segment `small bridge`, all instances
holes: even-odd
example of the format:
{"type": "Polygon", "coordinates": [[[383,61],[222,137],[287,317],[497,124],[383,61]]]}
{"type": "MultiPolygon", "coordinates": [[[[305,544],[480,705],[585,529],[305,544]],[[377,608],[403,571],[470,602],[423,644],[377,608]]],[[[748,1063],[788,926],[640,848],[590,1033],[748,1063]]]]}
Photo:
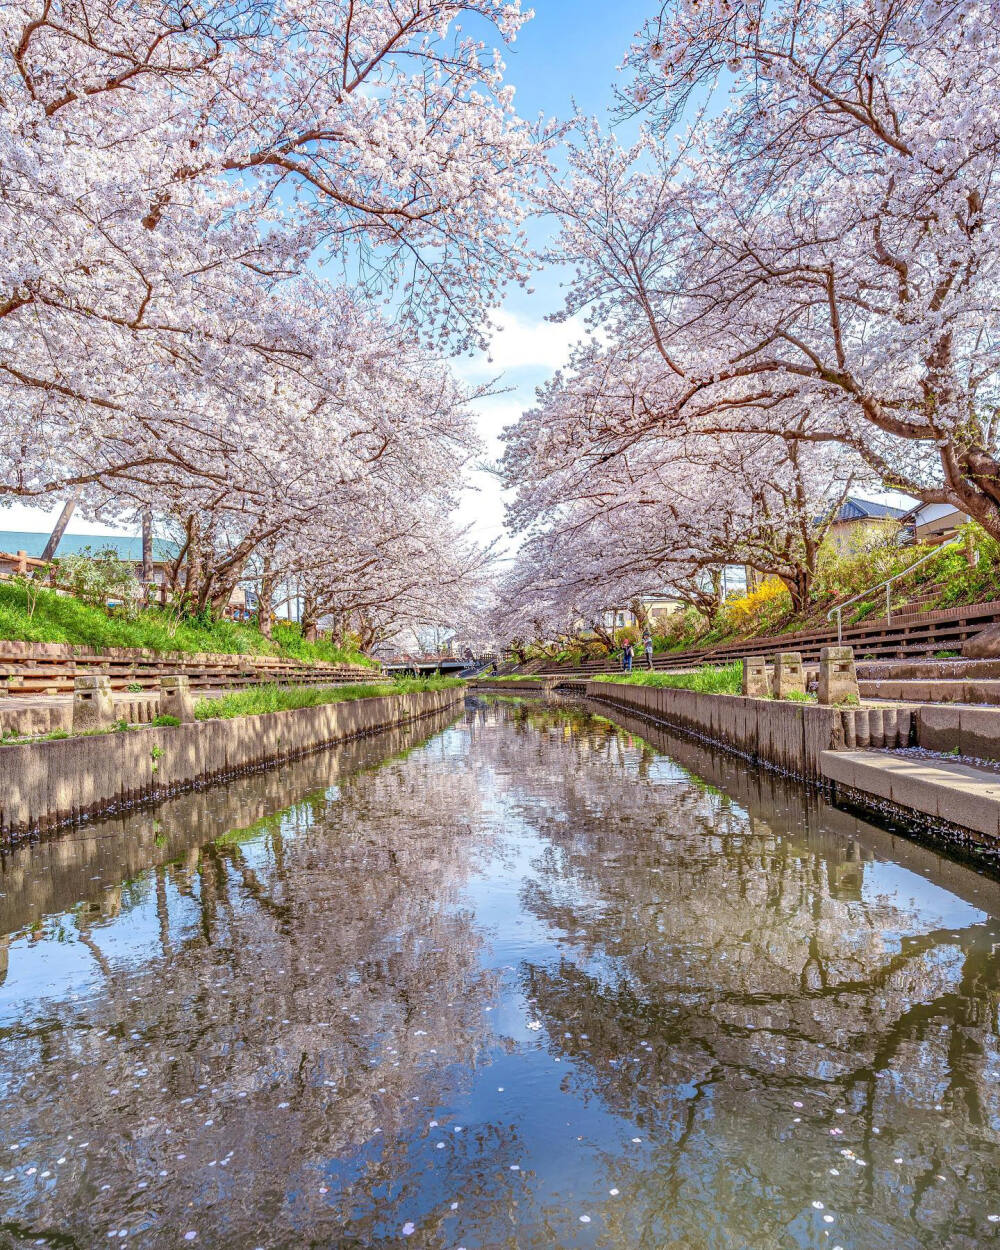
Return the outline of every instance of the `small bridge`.
{"type": "Polygon", "coordinates": [[[443,655],[437,656],[411,656],[407,655],[398,659],[381,661],[384,671],[391,676],[427,676],[439,674],[446,676],[475,676],[494,662],[494,657],[466,658],[443,655]]]}

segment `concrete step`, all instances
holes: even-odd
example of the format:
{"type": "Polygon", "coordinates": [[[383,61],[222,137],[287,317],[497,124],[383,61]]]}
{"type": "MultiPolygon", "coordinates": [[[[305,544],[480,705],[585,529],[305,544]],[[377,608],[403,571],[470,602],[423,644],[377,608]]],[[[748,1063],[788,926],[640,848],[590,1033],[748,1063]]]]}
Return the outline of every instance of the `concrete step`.
{"type": "MultiPolygon", "coordinates": [[[[30,698],[0,700],[0,736],[35,737],[58,731],[71,732],[73,696],[61,694],[52,696],[42,695],[30,698]]],[[[159,715],[159,692],[113,692],[113,699],[116,718],[133,725],[148,724],[159,715]]],[[[224,689],[200,690],[195,691],[198,698],[213,699],[221,698],[238,687],[224,689]]]]}
{"type": "Polygon", "coordinates": [[[922,680],[935,679],[957,680],[1000,679],[1000,660],[928,659],[924,660],[878,661],[857,661],[857,673],[860,680],[922,680]]]}
{"type": "Polygon", "coordinates": [[[957,704],[924,704],[914,709],[914,738],[916,745],[929,751],[950,752],[973,759],[1000,760],[1000,708],[957,704]]]}
{"type": "Polygon", "coordinates": [[[960,703],[982,705],[1000,705],[1000,679],[974,679],[970,680],[938,678],[934,679],[878,680],[859,680],[859,691],[862,699],[868,699],[922,703],[960,703]]]}
{"type": "Polygon", "coordinates": [[[888,804],[902,811],[972,831],[988,844],[1000,847],[1000,773],[955,762],[922,759],[897,753],[858,750],[854,751],[823,751],[820,756],[821,772],[833,784],[836,797],[871,805],[888,804]]]}

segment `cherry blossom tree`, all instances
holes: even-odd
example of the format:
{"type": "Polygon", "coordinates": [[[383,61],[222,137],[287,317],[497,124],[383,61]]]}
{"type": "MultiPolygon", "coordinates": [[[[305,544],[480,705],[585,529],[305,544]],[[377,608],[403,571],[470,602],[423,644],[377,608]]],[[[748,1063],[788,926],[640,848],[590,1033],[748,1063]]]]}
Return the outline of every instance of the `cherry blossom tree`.
{"type": "MultiPolygon", "coordinates": [[[[864,466],[834,446],[769,434],[660,436],[634,435],[630,424],[641,399],[625,378],[602,377],[601,403],[590,410],[596,359],[606,366],[608,356],[585,351],[576,354],[577,370],[553,380],[540,391],[540,404],[509,431],[503,466],[508,485],[518,489],[510,509],[510,522],[531,535],[518,566],[529,584],[540,569],[540,586],[553,589],[560,613],[582,608],[590,595],[598,595],[587,616],[652,595],[671,593],[713,620],[723,601],[723,567],[738,563],[785,584],[796,612],[808,604],[822,544],[841,504],[864,466]]],[[[524,609],[532,600],[517,583],[509,596],[524,609]]],[[[552,613],[541,613],[551,629],[552,613]]]]}
{"type": "Polygon", "coordinates": [[[570,155],[572,175],[551,187],[546,200],[563,220],[555,255],[573,269],[566,313],[586,311],[602,336],[578,370],[578,427],[551,436],[586,444],[611,424],[633,443],[676,433],[772,432],[847,445],[885,483],[923,500],[952,503],[1000,536],[1000,449],[997,445],[997,162],[1000,145],[995,8],[988,4],[812,0],[771,4],[669,0],[635,40],[621,106],[648,122],[635,144],[625,148],[582,121],[570,155]],[[671,129],[683,118],[693,125],[674,142],[671,129]]]}
{"type": "Polygon", "coordinates": [[[504,284],[524,279],[528,256],[521,230],[523,190],[537,169],[547,138],[517,119],[498,53],[460,31],[463,17],[492,25],[499,40],[513,40],[524,20],[517,0],[343,0],[271,5],[255,1],[140,9],[112,0],[19,0],[0,13],[0,166],[0,390],[5,436],[0,442],[0,495],[44,498],[71,490],[90,510],[137,507],[180,517],[192,550],[190,594],[201,603],[217,600],[249,552],[304,515],[328,508],[331,489],[354,483],[387,454],[383,445],[407,427],[453,416],[457,393],[435,356],[480,342],[504,284]],[[197,569],[220,534],[228,567],[214,579],[197,569]],[[318,281],[308,268],[318,258],[340,273],[339,281],[318,281]]]}
{"type": "Polygon", "coordinates": [[[320,622],[328,619],[337,638],[355,637],[365,652],[404,631],[450,626],[469,613],[481,582],[487,574],[494,553],[474,542],[451,521],[447,505],[434,509],[429,495],[409,509],[401,507],[398,500],[385,509],[360,508],[353,522],[331,543],[329,533],[315,535],[312,546],[298,534],[290,554],[289,578],[301,598],[303,633],[313,637],[320,622]]]}

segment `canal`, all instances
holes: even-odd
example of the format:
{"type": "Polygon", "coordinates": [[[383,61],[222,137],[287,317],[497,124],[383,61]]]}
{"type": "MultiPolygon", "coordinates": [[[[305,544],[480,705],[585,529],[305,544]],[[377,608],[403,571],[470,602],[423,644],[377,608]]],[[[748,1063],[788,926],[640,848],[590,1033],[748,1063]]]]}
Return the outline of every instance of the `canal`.
{"type": "Polygon", "coordinates": [[[417,724],[18,849],[4,856],[0,878],[0,1246],[408,1247],[434,1250],[578,1247],[652,1250],[972,1248],[1000,1242],[1000,888],[985,875],[829,806],[816,794],[625,716],[613,723],[581,704],[470,698],[460,716],[417,724]]]}

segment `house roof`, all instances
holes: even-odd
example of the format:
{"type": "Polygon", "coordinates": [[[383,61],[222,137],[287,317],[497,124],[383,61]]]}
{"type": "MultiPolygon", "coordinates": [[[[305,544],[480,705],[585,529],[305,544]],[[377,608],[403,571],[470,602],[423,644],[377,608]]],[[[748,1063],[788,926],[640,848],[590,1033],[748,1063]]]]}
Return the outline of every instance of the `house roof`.
{"type": "Polygon", "coordinates": [[[957,516],[966,516],[960,510],[950,504],[930,504],[923,502],[917,504],[904,514],[903,520],[920,524],[919,515],[926,510],[943,509],[930,519],[936,520],[953,514],[957,516]]]}
{"type": "Polygon", "coordinates": [[[905,509],[852,496],[848,496],[844,501],[835,518],[835,522],[846,522],[870,519],[901,519],[906,513],[905,509]]]}
{"type": "MultiPolygon", "coordinates": [[[[142,557],[141,539],[137,537],[97,535],[77,535],[63,534],[57,549],[57,555],[79,554],[89,547],[93,554],[111,548],[121,559],[140,562],[142,557]]],[[[12,554],[24,550],[29,557],[39,558],[49,537],[48,533],[38,533],[0,530],[0,551],[12,554]]],[[[153,557],[158,561],[175,558],[179,549],[176,543],[153,537],[153,557]]]]}

